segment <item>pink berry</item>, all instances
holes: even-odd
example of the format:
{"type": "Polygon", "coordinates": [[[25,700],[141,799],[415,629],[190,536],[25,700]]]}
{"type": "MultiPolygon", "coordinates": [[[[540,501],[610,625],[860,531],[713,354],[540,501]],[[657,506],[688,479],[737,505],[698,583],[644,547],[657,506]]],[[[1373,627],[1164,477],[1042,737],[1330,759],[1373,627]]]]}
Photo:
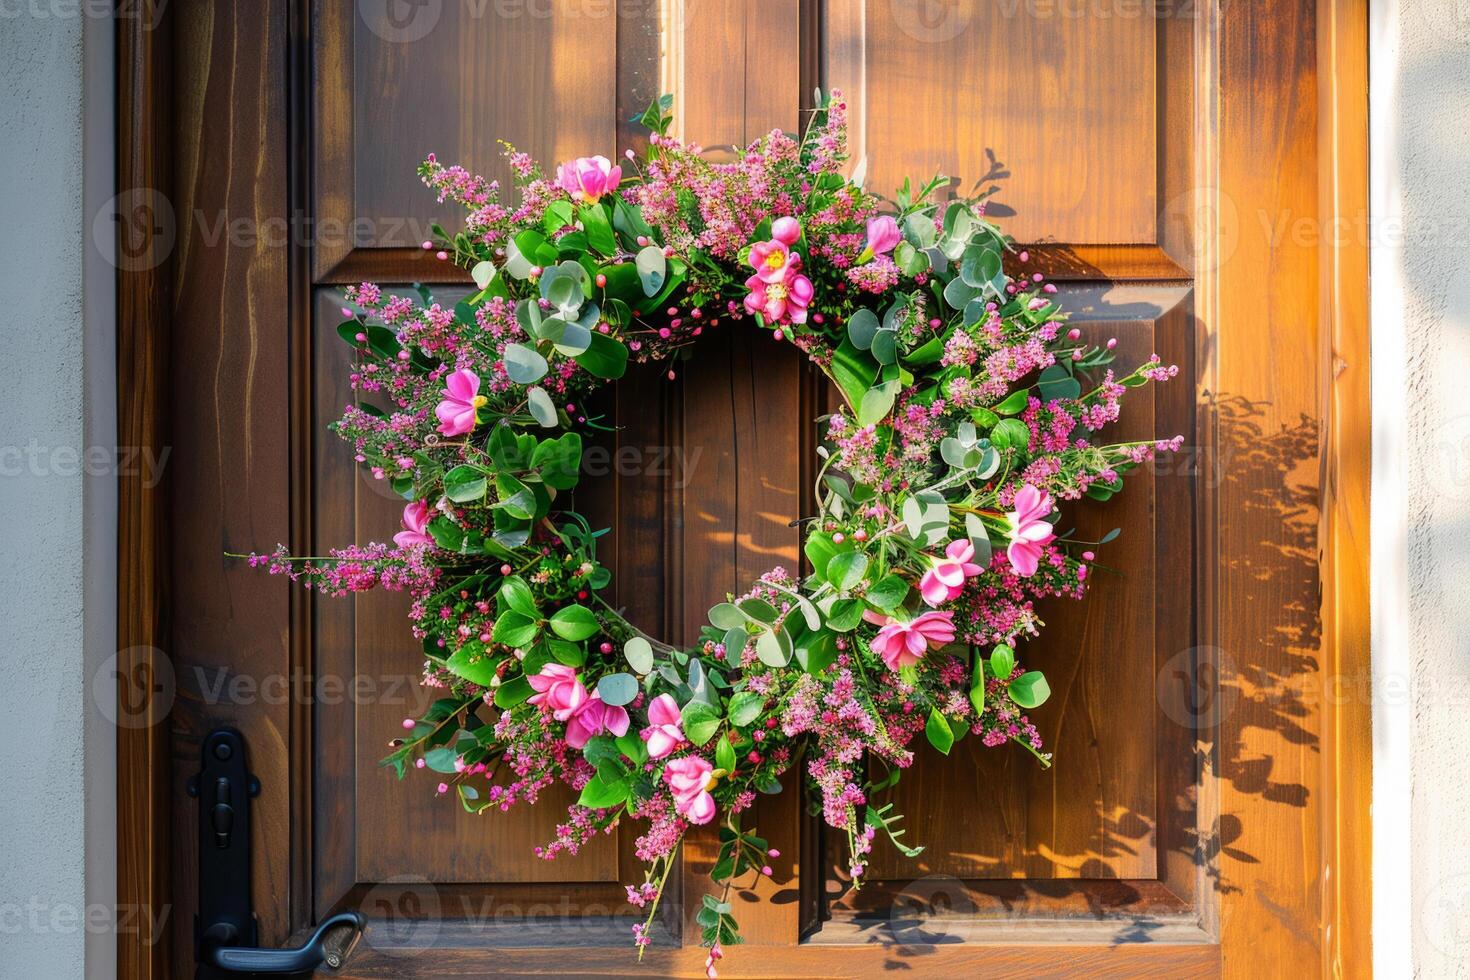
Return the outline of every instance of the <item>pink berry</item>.
{"type": "Polygon", "coordinates": [[[1079,339],[1081,335],[1081,330],[1077,328],[1073,328],[1068,331],[1067,338],[1074,341],[1079,339]]]}
{"type": "Polygon", "coordinates": [[[672,317],[677,315],[678,311],[677,307],[670,306],[666,311],[666,315],[672,317]]]}
{"type": "Polygon", "coordinates": [[[416,726],[416,721],[411,718],[404,718],[401,726],[406,730],[411,730],[416,726]]]}
{"type": "Polygon", "coordinates": [[[771,866],[767,865],[762,867],[761,872],[764,876],[769,877],[773,875],[773,870],[771,866]]]}
{"type": "Polygon", "coordinates": [[[1084,560],[1091,561],[1095,558],[1095,553],[1089,550],[1082,553],[1082,557],[1084,560]]]}
{"type": "Polygon", "coordinates": [[[774,848],[768,849],[768,856],[773,859],[780,857],[780,851],[774,848]]]}
{"type": "Polygon", "coordinates": [[[513,571],[512,567],[508,564],[503,564],[500,569],[501,574],[504,576],[509,576],[513,571]]]}
{"type": "Polygon", "coordinates": [[[415,767],[420,769],[425,768],[426,764],[426,760],[420,758],[415,761],[415,767]]]}
{"type": "Polygon", "coordinates": [[[448,793],[449,787],[447,783],[442,782],[438,784],[437,791],[440,794],[448,793]]]}
{"type": "Polygon", "coordinates": [[[428,250],[432,250],[433,246],[433,241],[425,240],[422,244],[422,248],[427,251],[428,250]]]}
{"type": "Polygon", "coordinates": [[[346,317],[351,318],[355,316],[353,312],[346,307],[342,307],[340,311],[343,316],[346,317]]]}
{"type": "Polygon", "coordinates": [[[598,274],[595,281],[598,287],[605,287],[607,282],[606,274],[598,274]]]}
{"type": "Polygon", "coordinates": [[[845,540],[845,536],[841,532],[833,533],[832,539],[834,543],[839,544],[843,543],[845,540]]]}
{"type": "Polygon", "coordinates": [[[780,341],[784,339],[784,332],[780,329],[774,330],[774,338],[776,341],[780,341]]]}
{"type": "Polygon", "coordinates": [[[856,541],[863,542],[867,540],[868,536],[868,532],[864,528],[860,528],[854,532],[853,536],[856,541]]]}
{"type": "Polygon", "coordinates": [[[1110,338],[1106,344],[1107,349],[1111,350],[1115,348],[1117,344],[1117,338],[1110,338]]]}
{"type": "Polygon", "coordinates": [[[667,377],[669,381],[675,380],[676,374],[672,369],[667,372],[667,377]]]}
{"type": "Polygon", "coordinates": [[[530,277],[537,278],[541,276],[544,271],[542,267],[538,265],[539,266],[532,266],[529,272],[530,277]]]}
{"type": "Polygon", "coordinates": [[[613,650],[612,643],[604,641],[599,646],[600,651],[604,654],[610,654],[613,650]]]}
{"type": "Polygon", "coordinates": [[[757,764],[762,760],[758,751],[753,750],[748,753],[747,758],[748,761],[753,764],[757,764]]]}
{"type": "Polygon", "coordinates": [[[1028,251],[1023,250],[1019,253],[1018,257],[1020,262],[1024,263],[1028,261],[1030,256],[1028,251]]]}
{"type": "Polygon", "coordinates": [[[449,257],[447,251],[441,250],[436,253],[436,259],[440,261],[446,261],[449,257]]]}
{"type": "Polygon", "coordinates": [[[1032,277],[1032,281],[1038,283],[1042,281],[1044,277],[1041,273],[1034,273],[1032,277]]]}

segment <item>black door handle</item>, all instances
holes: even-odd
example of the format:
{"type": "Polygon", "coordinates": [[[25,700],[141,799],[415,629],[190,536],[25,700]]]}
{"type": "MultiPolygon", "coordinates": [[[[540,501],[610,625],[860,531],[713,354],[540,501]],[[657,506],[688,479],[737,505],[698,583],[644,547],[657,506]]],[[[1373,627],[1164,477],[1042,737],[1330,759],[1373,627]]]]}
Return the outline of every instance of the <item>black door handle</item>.
{"type": "Polygon", "coordinates": [[[366,926],[364,915],[354,911],[337,913],[323,921],[303,946],[293,949],[266,949],[229,945],[240,940],[235,930],[227,924],[219,924],[205,931],[201,939],[200,962],[219,971],[251,974],[292,974],[309,973],[324,965],[335,970],[342,965],[366,926]]]}

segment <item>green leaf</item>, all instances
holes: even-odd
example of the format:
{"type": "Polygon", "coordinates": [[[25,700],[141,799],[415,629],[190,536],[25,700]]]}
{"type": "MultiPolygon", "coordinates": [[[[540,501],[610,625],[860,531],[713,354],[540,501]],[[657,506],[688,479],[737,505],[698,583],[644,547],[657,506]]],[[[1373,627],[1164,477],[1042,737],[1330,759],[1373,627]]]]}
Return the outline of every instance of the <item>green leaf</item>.
{"type": "Polygon", "coordinates": [[[764,696],[751,691],[742,691],[734,695],[730,700],[727,711],[730,724],[738,728],[747,726],[756,721],[764,708],[765,700],[764,696]]]}
{"type": "Polygon", "coordinates": [[[900,383],[896,380],[890,380],[874,386],[862,395],[857,414],[857,423],[862,426],[874,425],[886,418],[892,408],[900,388],[900,383]]]}
{"type": "Polygon", "coordinates": [[[856,628],[862,620],[862,616],[865,608],[863,602],[857,599],[840,599],[832,605],[828,618],[828,625],[837,632],[842,633],[848,632],[856,628]]]}
{"type": "Polygon", "coordinates": [[[638,272],[645,297],[656,297],[663,288],[667,274],[667,261],[661,249],[653,244],[641,249],[635,258],[635,266],[638,272]]]}
{"type": "Polygon", "coordinates": [[[1021,389],[1012,393],[1000,403],[990,408],[997,415],[1014,415],[1019,413],[1027,407],[1030,392],[1026,389],[1021,389]]]}
{"type": "Polygon", "coordinates": [[[550,619],[551,630],[564,639],[575,642],[583,641],[597,634],[602,628],[592,611],[579,604],[573,604],[556,611],[550,619]]]}
{"type": "Polygon", "coordinates": [[[747,620],[745,614],[737,607],[730,603],[719,603],[710,609],[708,613],[708,620],[714,626],[722,630],[726,630],[743,627],[747,620]]]}
{"type": "Polygon", "coordinates": [[[1081,394],[1081,386],[1075,377],[1062,365],[1052,365],[1041,373],[1037,386],[1039,396],[1043,402],[1058,400],[1071,400],[1079,398],[1081,394]]]}
{"type": "Polygon", "coordinates": [[[988,568],[991,560],[992,551],[987,531],[978,516],[972,513],[967,513],[965,517],[966,531],[974,551],[973,562],[984,568],[988,568]]]}
{"type": "Polygon", "coordinates": [[[991,676],[1003,680],[1009,678],[1015,667],[1015,659],[1014,650],[1007,644],[998,644],[993,650],[989,658],[989,668],[991,676]]]}
{"type": "Polygon", "coordinates": [[[486,655],[483,645],[477,641],[466,644],[450,656],[446,663],[449,669],[458,676],[482,687],[490,687],[493,679],[496,675],[497,659],[486,655]]]}
{"type": "Polygon", "coordinates": [[[581,437],[578,433],[569,432],[556,439],[550,439],[540,442],[532,453],[530,461],[531,468],[537,471],[547,485],[560,490],[572,489],[579,480],[582,448],[581,437]]]}
{"type": "Polygon", "coordinates": [[[716,745],[715,756],[716,767],[732,773],[736,767],[736,759],[733,747],[729,739],[728,732],[720,737],[716,745]]]}
{"type": "Polygon", "coordinates": [[[773,624],[780,618],[780,613],[773,605],[755,596],[741,600],[737,605],[738,609],[751,619],[768,625],[773,624]]]}
{"type": "Polygon", "coordinates": [[[723,722],[715,709],[703,701],[692,700],[681,708],[681,721],[686,736],[694,745],[699,746],[706,744],[723,722]]]}
{"type": "Polygon", "coordinates": [[[841,592],[848,592],[861,583],[868,567],[868,557],[860,552],[854,551],[837,555],[828,563],[826,579],[841,592]]]}
{"type": "Polygon", "coordinates": [[[824,630],[813,632],[807,632],[797,641],[794,653],[798,664],[809,673],[819,673],[836,660],[835,634],[824,630]]]}
{"type": "Polygon", "coordinates": [[[557,408],[545,390],[540,387],[533,387],[527,390],[528,407],[531,414],[539,424],[545,427],[556,427],[559,423],[557,408]]]}
{"type": "Polygon", "coordinates": [[[738,661],[741,654],[749,640],[749,635],[743,627],[735,627],[726,631],[722,641],[728,658],[733,661],[738,661]]]}
{"type": "Polygon", "coordinates": [[[513,648],[524,649],[531,645],[540,631],[539,623],[534,619],[512,609],[501,613],[496,620],[492,634],[494,641],[513,648]]]}
{"type": "Polygon", "coordinates": [[[567,641],[554,637],[547,637],[544,642],[546,647],[554,658],[561,664],[574,667],[580,667],[585,665],[587,657],[585,645],[567,641]]]}
{"type": "Polygon", "coordinates": [[[621,342],[598,332],[592,332],[588,349],[574,358],[578,364],[597,377],[610,380],[621,378],[625,372],[628,359],[628,350],[621,342]]]}
{"type": "Polygon", "coordinates": [[[1040,671],[1029,671],[1021,675],[1011,682],[1008,688],[1009,695],[1016,704],[1025,709],[1033,709],[1044,703],[1050,696],[1049,685],[1040,671]]]}
{"type": "Polygon", "coordinates": [[[591,248],[605,256],[613,256],[617,250],[617,240],[608,214],[602,203],[584,206],[580,212],[580,218],[591,248]]]}
{"type": "Polygon", "coordinates": [[[632,669],[639,675],[646,675],[652,672],[654,660],[652,647],[646,639],[640,636],[635,636],[627,641],[624,646],[624,656],[632,669]]]}
{"type": "Polygon", "coordinates": [[[794,645],[788,632],[783,628],[761,632],[756,639],[756,648],[758,659],[769,666],[780,668],[789,663],[794,653],[794,645]]]}
{"type": "Polygon", "coordinates": [[[1023,450],[1027,448],[1030,440],[1030,431],[1026,424],[1017,419],[1007,418],[998,423],[991,433],[990,438],[993,447],[1002,451],[1013,448],[1023,450]]]}
{"type": "Polygon", "coordinates": [[[488,487],[487,477],[477,468],[463,463],[446,473],[443,480],[445,494],[452,502],[463,503],[481,500],[485,497],[488,487]]]}
{"type": "Polygon", "coordinates": [[[976,242],[967,247],[962,257],[960,265],[960,277],[965,283],[973,288],[980,289],[992,285],[1001,273],[1002,265],[1000,254],[992,244],[976,242]]]}
{"type": "Polygon", "coordinates": [[[879,329],[873,339],[870,352],[878,363],[885,366],[895,364],[898,358],[898,331],[885,326],[879,329]]]}
{"type": "Polygon", "coordinates": [[[485,290],[496,276],[497,267],[491,261],[480,261],[471,270],[471,275],[478,288],[485,290]]]}
{"type": "Polygon", "coordinates": [[[954,742],[954,734],[945,716],[937,709],[931,709],[925,727],[925,735],[930,744],[943,754],[948,755],[954,742]]]}
{"type": "Polygon", "coordinates": [[[630,784],[626,778],[610,781],[599,771],[584,787],[577,801],[579,805],[592,809],[608,809],[621,804],[627,799],[630,784]]]}
{"type": "Polygon", "coordinates": [[[850,339],[844,338],[834,353],[829,370],[849,407],[856,409],[875,380],[877,373],[877,365],[867,353],[854,347],[850,339]]]}
{"type": "Polygon", "coordinates": [[[877,316],[870,308],[859,308],[849,317],[847,325],[847,335],[854,347],[859,350],[868,350],[872,346],[873,340],[879,328],[879,320],[877,316]]]}
{"type": "Polygon", "coordinates": [[[542,378],[548,372],[548,365],[544,357],[534,349],[518,343],[510,343],[505,346],[502,353],[504,366],[508,377],[517,384],[532,384],[542,378]]]}
{"type": "Polygon", "coordinates": [[[900,606],[910,591],[910,587],[906,581],[896,574],[889,574],[872,585],[865,594],[864,598],[875,607],[885,612],[890,612],[900,606]]]}
{"type": "Polygon", "coordinates": [[[503,579],[497,594],[503,608],[508,608],[532,619],[540,619],[540,612],[531,589],[526,581],[520,575],[511,575],[503,579]]]}
{"type": "Polygon", "coordinates": [[[527,678],[522,673],[511,680],[503,683],[495,690],[494,701],[495,705],[503,710],[508,709],[525,702],[535,693],[527,678]]]}
{"type": "Polygon", "coordinates": [[[637,695],[639,691],[638,681],[633,675],[625,673],[606,674],[598,680],[596,689],[603,702],[611,706],[621,706],[630,703],[637,695]]]}

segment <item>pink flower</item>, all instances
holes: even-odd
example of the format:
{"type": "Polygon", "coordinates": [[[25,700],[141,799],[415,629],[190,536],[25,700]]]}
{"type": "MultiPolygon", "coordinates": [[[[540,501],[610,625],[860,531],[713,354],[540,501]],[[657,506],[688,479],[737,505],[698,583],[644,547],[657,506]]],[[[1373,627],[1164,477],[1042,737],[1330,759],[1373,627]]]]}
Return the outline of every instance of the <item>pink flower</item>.
{"type": "Polygon", "coordinates": [[[434,411],[440,422],[437,430],[442,434],[450,437],[470,433],[477,423],[477,410],[489,401],[486,397],[479,394],[480,380],[475,373],[467,369],[460,369],[450,374],[446,380],[446,394],[434,411]]]}
{"type": "Polygon", "coordinates": [[[759,274],[751,276],[745,283],[751,291],[744,300],[745,308],[753,313],[760,313],[771,323],[787,322],[795,324],[805,323],[807,318],[807,307],[813,297],[814,289],[810,280],[802,274],[793,273],[783,282],[764,282],[759,274]]]}
{"type": "Polygon", "coordinates": [[[929,647],[941,647],[955,640],[956,635],[951,612],[926,612],[907,623],[867,611],[863,617],[881,628],[870,644],[871,649],[881,657],[891,671],[917,663],[929,647]]]}
{"type": "Polygon", "coordinates": [[[867,258],[891,252],[900,240],[899,228],[894,218],[888,215],[880,215],[867,221],[867,258]]]}
{"type": "Polygon", "coordinates": [[[574,668],[558,663],[552,663],[544,666],[539,673],[527,677],[528,682],[537,693],[528,698],[529,703],[541,705],[550,710],[558,721],[567,721],[588,702],[589,696],[585,687],[578,678],[574,668]]]}
{"type": "Polygon", "coordinates": [[[773,239],[767,242],[759,242],[752,245],[749,257],[749,262],[760,280],[768,284],[785,282],[791,272],[800,266],[800,258],[793,255],[788,244],[778,239],[773,239]]]}
{"type": "Polygon", "coordinates": [[[1029,577],[1036,572],[1045,546],[1055,539],[1052,524],[1044,520],[1052,512],[1053,504],[1051,497],[1030,484],[1026,484],[1017,492],[1014,502],[1015,509],[1007,513],[1011,527],[1007,534],[1011,541],[1006,553],[1013,567],[1020,576],[1029,577]]]}
{"type": "Polygon", "coordinates": [[[793,245],[800,239],[802,232],[799,222],[794,217],[785,216],[777,218],[773,223],[771,231],[774,239],[787,245],[793,245]]]}
{"type": "Polygon", "coordinates": [[[575,710],[567,724],[567,742],[571,747],[581,749],[592,737],[608,732],[617,737],[627,733],[630,723],[630,718],[625,708],[606,704],[595,691],[575,710]]]}
{"type": "Polygon", "coordinates": [[[691,823],[702,824],[710,822],[715,816],[716,804],[709,791],[712,786],[713,766],[702,757],[691,755],[672,760],[665,765],[664,778],[673,792],[676,811],[687,818],[691,823]]]}
{"type": "Polygon", "coordinates": [[[943,559],[931,559],[934,565],[921,577],[920,588],[924,601],[932,607],[937,607],[960,596],[963,591],[965,580],[980,575],[983,570],[980,565],[973,563],[974,546],[967,538],[949,542],[943,559]]]}
{"type": "Polygon", "coordinates": [[[602,197],[615,191],[622,177],[620,166],[613,166],[607,158],[599,156],[585,157],[563,163],[557,169],[557,185],[576,200],[585,203],[594,203],[602,197]]]}
{"type": "Polygon", "coordinates": [[[430,509],[425,501],[416,501],[408,504],[403,511],[402,523],[405,530],[395,533],[394,542],[400,549],[420,545],[434,545],[433,538],[426,532],[430,517],[430,509]]]}
{"type": "Polygon", "coordinates": [[[677,702],[669,694],[661,694],[650,703],[649,708],[650,725],[641,731],[641,737],[647,744],[650,757],[654,759],[660,759],[672,753],[684,740],[681,715],[677,702]]]}

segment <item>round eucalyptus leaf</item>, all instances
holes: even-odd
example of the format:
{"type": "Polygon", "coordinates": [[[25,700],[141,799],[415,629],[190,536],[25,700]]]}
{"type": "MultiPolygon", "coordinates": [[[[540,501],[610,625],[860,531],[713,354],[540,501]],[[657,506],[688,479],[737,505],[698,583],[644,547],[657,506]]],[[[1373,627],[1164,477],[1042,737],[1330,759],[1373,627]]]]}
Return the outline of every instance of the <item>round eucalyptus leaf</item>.
{"type": "Polygon", "coordinates": [[[639,684],[633,675],[625,673],[603,675],[597,685],[597,692],[603,702],[614,707],[628,704],[635,698],[639,690],[639,684]]]}
{"type": "Polygon", "coordinates": [[[568,322],[560,337],[554,341],[556,350],[565,355],[574,357],[583,353],[591,346],[591,333],[589,329],[579,322],[568,322]]]}
{"type": "Polygon", "coordinates": [[[537,422],[544,427],[556,427],[559,421],[556,407],[551,398],[545,390],[538,386],[527,390],[528,407],[530,412],[537,422]]]}
{"type": "Polygon", "coordinates": [[[860,308],[849,317],[847,326],[849,339],[858,350],[868,350],[872,345],[874,337],[879,328],[879,320],[877,316],[870,308],[860,308]]]}
{"type": "Polygon", "coordinates": [[[644,294],[649,297],[656,296],[663,287],[667,273],[667,262],[661,249],[656,246],[649,245],[640,250],[635,259],[635,267],[639,275],[644,294]]]}
{"type": "Polygon", "coordinates": [[[478,288],[485,289],[494,279],[497,273],[497,267],[491,262],[487,260],[478,263],[471,269],[471,275],[478,288]]]}
{"type": "Polygon", "coordinates": [[[761,662],[773,667],[784,667],[790,661],[793,651],[793,646],[788,633],[783,630],[762,632],[756,639],[757,655],[761,662]]]}
{"type": "Polygon", "coordinates": [[[533,384],[547,374],[548,365],[545,359],[536,350],[521,344],[513,343],[507,345],[503,352],[503,358],[507,373],[511,380],[518,384],[533,384]]]}
{"type": "Polygon", "coordinates": [[[641,675],[647,675],[653,671],[654,657],[652,647],[646,639],[640,636],[635,636],[627,641],[624,647],[624,654],[625,658],[634,672],[641,675]]]}
{"type": "Polygon", "coordinates": [[[956,310],[965,310],[968,303],[979,295],[979,290],[971,286],[960,277],[956,277],[947,284],[943,293],[945,302],[952,308],[956,310]]]}
{"type": "Polygon", "coordinates": [[[896,363],[898,355],[898,335],[896,330],[881,329],[873,336],[871,352],[879,364],[888,365],[896,363]]]}

